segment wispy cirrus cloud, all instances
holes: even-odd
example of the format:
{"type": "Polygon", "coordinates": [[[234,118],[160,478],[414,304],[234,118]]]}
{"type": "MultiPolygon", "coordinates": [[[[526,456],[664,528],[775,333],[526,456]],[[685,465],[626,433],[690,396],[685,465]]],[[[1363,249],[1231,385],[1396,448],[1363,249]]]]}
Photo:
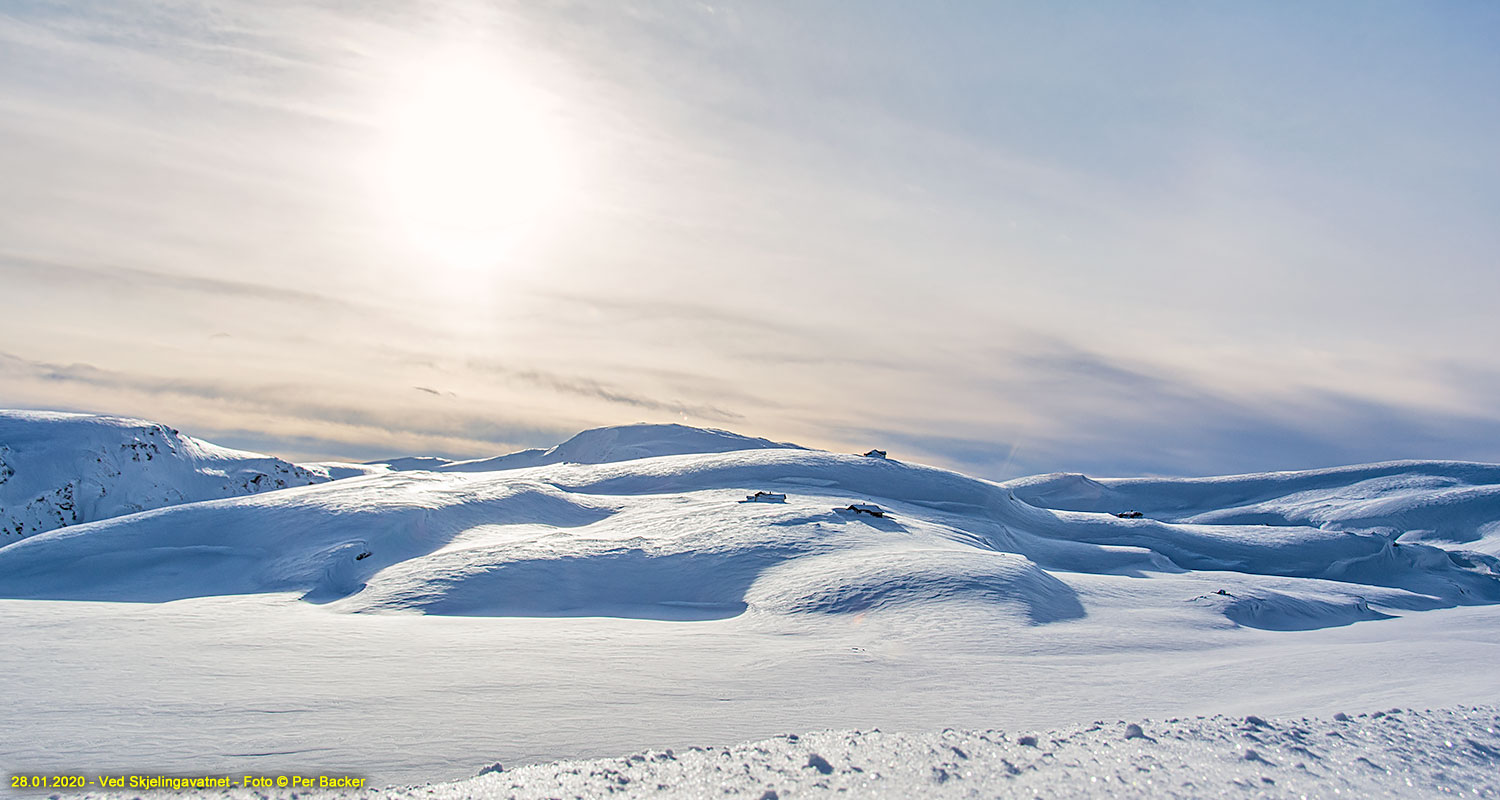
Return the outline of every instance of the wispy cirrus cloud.
{"type": "Polygon", "coordinates": [[[36,259],[12,252],[0,251],[0,274],[12,281],[27,281],[75,287],[86,284],[100,291],[127,291],[133,293],[168,291],[217,298],[235,298],[312,307],[322,311],[345,311],[354,309],[356,304],[347,299],[283,286],[273,286],[248,281],[232,280],[201,274],[171,274],[134,267],[115,265],[91,266],[54,260],[36,259]]]}
{"type": "Polygon", "coordinates": [[[625,391],[591,378],[565,375],[532,368],[517,368],[490,361],[470,361],[467,366],[472,369],[507,380],[568,395],[599,400],[614,405],[649,411],[688,416],[698,419],[728,422],[745,419],[744,415],[712,405],[657,398],[625,391]]]}

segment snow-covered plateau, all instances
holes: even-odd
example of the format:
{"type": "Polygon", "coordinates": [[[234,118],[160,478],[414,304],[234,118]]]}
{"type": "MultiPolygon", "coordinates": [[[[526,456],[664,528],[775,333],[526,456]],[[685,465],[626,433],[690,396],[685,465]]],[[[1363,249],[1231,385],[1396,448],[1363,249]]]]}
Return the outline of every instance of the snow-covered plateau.
{"type": "Polygon", "coordinates": [[[681,425],[637,425],[587,431],[558,447],[463,463],[417,456],[368,465],[302,465],[215,447],[143,421],[27,412],[0,413],[0,517],[23,525],[0,549],[1,770],[192,774],[331,772],[367,775],[378,786],[461,779],[496,761],[507,771],[394,794],[457,796],[813,796],[846,790],[856,796],[1496,796],[1500,761],[1500,465],[1415,461],[1204,479],[1094,479],[1066,473],[996,483],[898,460],[831,453],[681,425]],[[51,499],[72,485],[72,517],[51,499]]]}

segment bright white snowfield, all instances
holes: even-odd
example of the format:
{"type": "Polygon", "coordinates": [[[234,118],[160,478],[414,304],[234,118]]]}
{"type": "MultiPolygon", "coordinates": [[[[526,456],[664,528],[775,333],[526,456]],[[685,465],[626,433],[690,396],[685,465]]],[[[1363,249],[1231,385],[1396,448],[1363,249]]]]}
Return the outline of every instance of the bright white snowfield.
{"type": "Polygon", "coordinates": [[[1500,465],[1410,462],[1208,479],[1116,479],[1053,474],[998,484],[900,461],[812,451],[720,431],[646,425],[588,431],[553,449],[465,463],[412,457],[377,465],[289,466],[273,478],[310,484],[266,491],[223,479],[284,461],[219,449],[139,421],[7,411],[0,432],[6,467],[0,514],[29,523],[62,485],[113,500],[73,505],[80,517],[0,546],[1,768],[7,772],[257,773],[330,772],[368,775],[377,786],[461,779],[499,761],[508,771],[434,789],[439,796],[695,796],[794,797],[850,792],[857,796],[1496,796],[1500,762],[1500,465]],[[151,460],[121,454],[160,441],[151,460]]]}

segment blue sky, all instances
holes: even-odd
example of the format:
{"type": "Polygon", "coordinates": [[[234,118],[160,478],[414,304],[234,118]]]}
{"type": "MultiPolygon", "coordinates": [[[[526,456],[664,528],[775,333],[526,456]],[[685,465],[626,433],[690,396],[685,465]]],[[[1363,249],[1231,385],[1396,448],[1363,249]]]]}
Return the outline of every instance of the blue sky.
{"type": "Polygon", "coordinates": [[[150,416],[210,439],[297,457],[372,458],[405,452],[473,456],[554,443],[587,426],[671,420],[845,450],[885,445],[895,455],[997,478],[1038,471],[1203,474],[1417,457],[1500,461],[1500,418],[1496,414],[1500,220],[1500,9],[1481,3],[950,3],[480,3],[0,3],[0,291],[0,404],[150,416]]]}

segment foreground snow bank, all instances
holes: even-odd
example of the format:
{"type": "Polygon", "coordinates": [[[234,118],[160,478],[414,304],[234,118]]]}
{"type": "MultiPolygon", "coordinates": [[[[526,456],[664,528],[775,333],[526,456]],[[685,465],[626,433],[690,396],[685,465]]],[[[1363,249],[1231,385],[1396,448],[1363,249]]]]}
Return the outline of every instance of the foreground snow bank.
{"type": "Polygon", "coordinates": [[[440,786],[373,792],[365,796],[461,798],[641,797],[709,797],[795,798],[825,796],[886,797],[1334,797],[1500,796],[1500,707],[1417,712],[1396,710],[1336,719],[1265,720],[1257,717],[1099,723],[1038,733],[944,731],[940,733],[823,732],[802,736],[793,735],[732,747],[642,753],[623,758],[538,765],[440,786]]]}
{"type": "MultiPolygon", "coordinates": [[[[446,784],[343,792],[299,793],[295,797],[428,798],[676,798],[737,797],[763,800],[812,797],[1244,797],[1500,797],[1500,706],[1426,711],[1399,710],[1320,719],[1206,718],[1097,723],[1040,732],[954,731],[916,734],[840,731],[785,736],[726,748],[650,751],[624,757],[533,765],[446,784]]],[[[229,790],[220,796],[251,797],[249,790],[229,790]]]]}

